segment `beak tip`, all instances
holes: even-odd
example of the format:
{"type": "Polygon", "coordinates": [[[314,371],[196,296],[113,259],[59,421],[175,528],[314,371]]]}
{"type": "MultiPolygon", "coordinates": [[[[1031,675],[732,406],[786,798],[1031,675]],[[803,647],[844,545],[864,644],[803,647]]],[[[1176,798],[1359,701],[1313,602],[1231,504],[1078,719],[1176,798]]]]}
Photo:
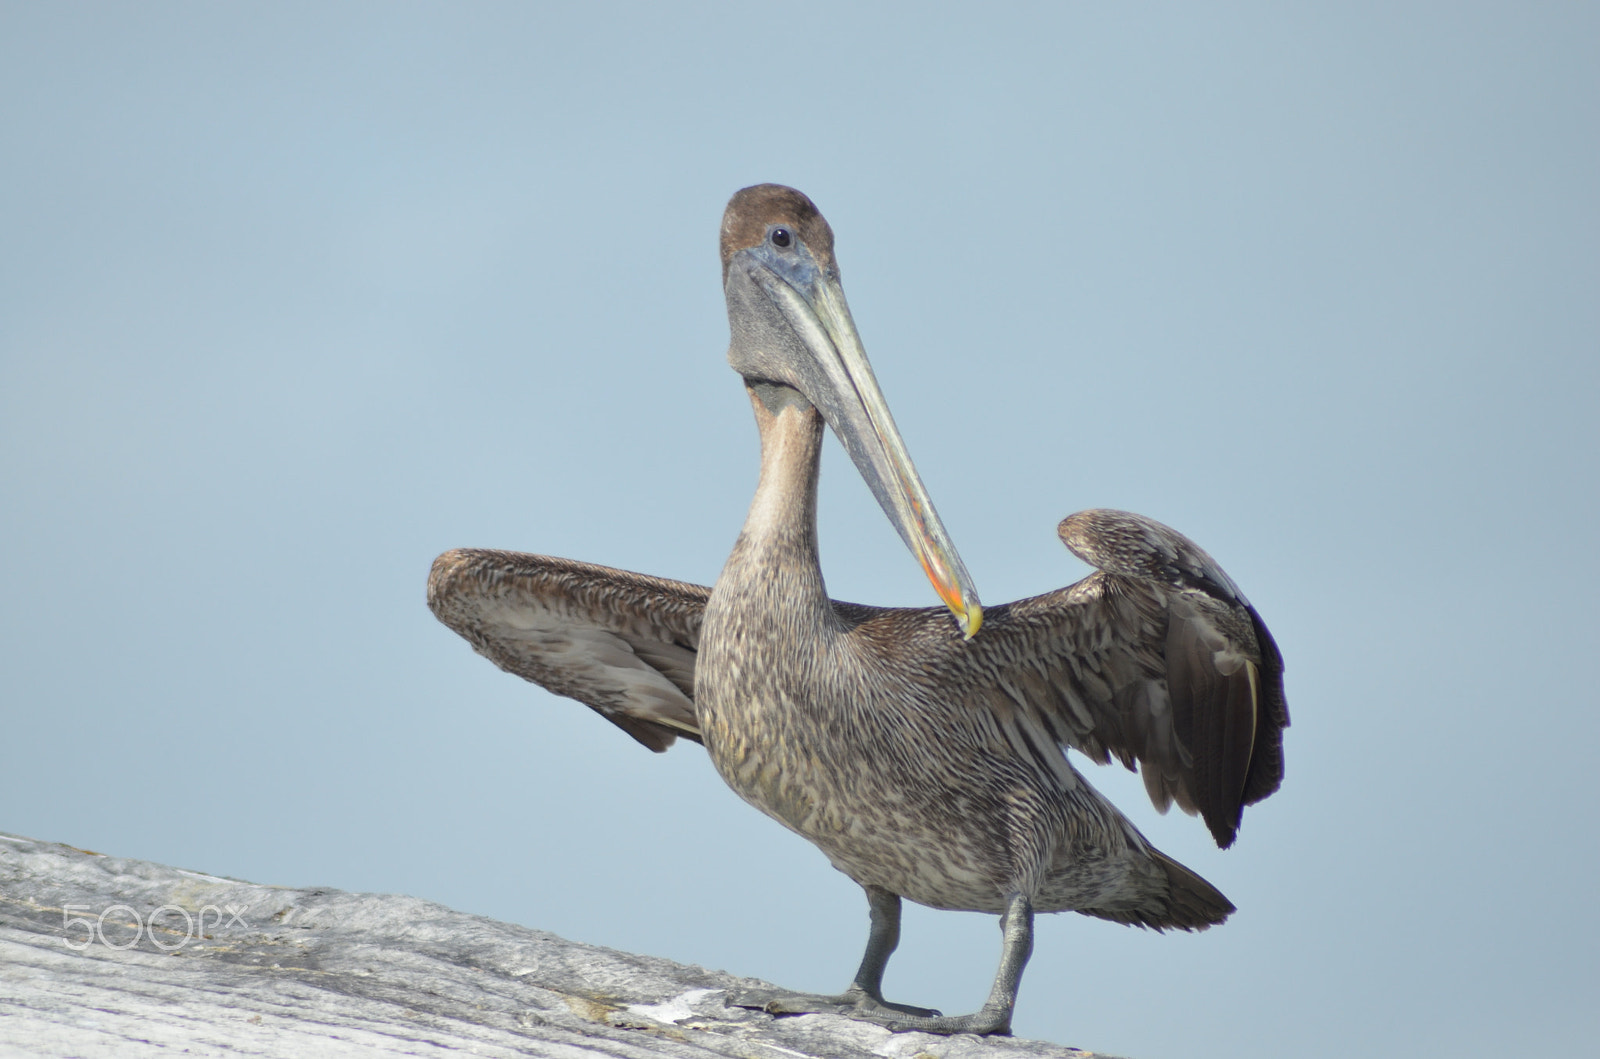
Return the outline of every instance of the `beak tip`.
{"type": "Polygon", "coordinates": [[[966,606],[965,611],[956,614],[957,620],[963,634],[963,640],[970,640],[975,637],[983,623],[983,613],[981,605],[974,600],[966,606]]]}

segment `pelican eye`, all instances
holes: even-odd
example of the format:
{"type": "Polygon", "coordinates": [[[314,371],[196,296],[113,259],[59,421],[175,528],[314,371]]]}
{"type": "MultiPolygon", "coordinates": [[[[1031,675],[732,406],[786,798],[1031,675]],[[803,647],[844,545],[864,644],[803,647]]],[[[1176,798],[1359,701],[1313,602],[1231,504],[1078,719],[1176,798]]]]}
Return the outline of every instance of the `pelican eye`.
{"type": "Polygon", "coordinates": [[[789,230],[783,227],[774,227],[769,234],[769,238],[772,244],[780,248],[787,248],[791,246],[793,238],[789,230]]]}

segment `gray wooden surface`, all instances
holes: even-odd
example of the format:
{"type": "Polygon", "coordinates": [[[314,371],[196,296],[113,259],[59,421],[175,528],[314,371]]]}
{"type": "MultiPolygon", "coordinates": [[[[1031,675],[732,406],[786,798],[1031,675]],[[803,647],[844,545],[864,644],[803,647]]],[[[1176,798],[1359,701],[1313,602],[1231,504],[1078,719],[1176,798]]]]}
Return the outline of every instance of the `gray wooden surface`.
{"type": "Polygon", "coordinates": [[[790,1059],[805,1055],[837,1059],[1009,1059],[1014,1056],[1081,1059],[1089,1052],[1019,1039],[899,1033],[836,1016],[775,1017],[724,1004],[727,988],[760,984],[716,971],[569,942],[552,934],[465,914],[409,897],[264,886],[0,834],[0,1056],[119,1057],[183,1054],[194,1056],[438,1056],[449,1050],[486,1056],[790,1059]]]}

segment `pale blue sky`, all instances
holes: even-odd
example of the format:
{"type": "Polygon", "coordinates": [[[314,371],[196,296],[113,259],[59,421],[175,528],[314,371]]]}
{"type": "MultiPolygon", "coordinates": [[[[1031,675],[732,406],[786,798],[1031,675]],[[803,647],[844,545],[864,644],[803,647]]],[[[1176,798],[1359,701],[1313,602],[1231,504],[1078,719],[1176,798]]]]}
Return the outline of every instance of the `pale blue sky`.
{"type": "MultiPolygon", "coordinates": [[[[1157,936],[1071,915],[1043,919],[1016,1032],[1144,1059],[1581,1053],[1600,1031],[1594,770],[1600,347],[1600,14],[1593,5],[730,5],[0,4],[0,537],[9,568],[0,607],[0,829],[266,882],[407,893],[595,942],[822,990],[844,985],[865,941],[865,900],[819,853],[735,799],[692,745],[656,758],[589,713],[495,670],[427,614],[422,584],[434,554],[464,544],[547,552],[707,583],[717,575],[754,485],[757,440],[726,346],[714,237],[723,203],[741,185],[779,180],[810,193],[833,223],[852,309],[908,444],[986,601],[1041,592],[1082,575],[1052,532],[1058,518],[1088,506],[1128,507],[1177,526],[1216,556],[1266,615],[1288,658],[1288,780],[1221,853],[1194,819],[1156,816],[1132,776],[1091,772],[1158,844],[1215,883],[1241,911],[1202,936],[1157,936]]],[[[824,568],[836,596],[931,606],[932,592],[834,445],[822,488],[824,568]]],[[[993,918],[913,909],[887,987],[898,1000],[969,1011],[986,992],[999,946],[993,918]]]]}

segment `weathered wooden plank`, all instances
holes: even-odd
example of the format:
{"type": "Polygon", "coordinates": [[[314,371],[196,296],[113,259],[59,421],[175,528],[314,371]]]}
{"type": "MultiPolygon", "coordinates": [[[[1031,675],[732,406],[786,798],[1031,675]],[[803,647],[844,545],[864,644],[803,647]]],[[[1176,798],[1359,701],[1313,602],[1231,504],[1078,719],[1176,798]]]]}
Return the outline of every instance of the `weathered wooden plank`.
{"type": "Polygon", "coordinates": [[[264,886],[0,834],[0,1055],[111,1057],[161,1055],[305,1057],[439,1056],[450,1050],[491,1057],[536,1056],[552,1059],[794,1059],[795,1055],[847,1059],[1021,1059],[1081,1059],[1090,1053],[1024,1040],[903,1034],[828,1014],[781,1018],[724,1004],[726,990],[765,985],[716,971],[569,942],[552,934],[462,913],[410,897],[264,886]]]}

